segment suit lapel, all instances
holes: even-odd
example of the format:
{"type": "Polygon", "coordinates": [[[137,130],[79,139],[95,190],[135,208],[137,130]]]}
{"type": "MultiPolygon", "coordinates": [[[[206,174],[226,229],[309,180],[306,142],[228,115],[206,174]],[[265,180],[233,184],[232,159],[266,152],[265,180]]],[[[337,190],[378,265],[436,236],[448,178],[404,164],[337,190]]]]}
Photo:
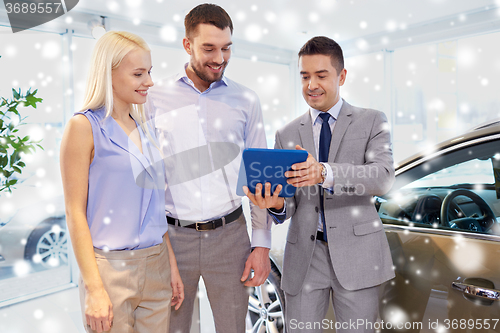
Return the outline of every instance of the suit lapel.
{"type": "Polygon", "coordinates": [[[341,142],[344,135],[347,129],[351,122],[352,106],[347,103],[348,102],[343,101],[342,107],[339,113],[338,119],[336,121],[332,135],[332,140],[330,145],[329,156],[328,161],[334,162],[341,142]]]}
{"type": "MultiPolygon", "coordinates": [[[[316,148],[314,144],[313,134],[312,129],[312,124],[310,112],[308,110],[301,118],[300,124],[299,131],[302,147],[308,151],[312,156],[317,156],[316,148]]],[[[295,150],[295,147],[291,148],[295,150]]]]}

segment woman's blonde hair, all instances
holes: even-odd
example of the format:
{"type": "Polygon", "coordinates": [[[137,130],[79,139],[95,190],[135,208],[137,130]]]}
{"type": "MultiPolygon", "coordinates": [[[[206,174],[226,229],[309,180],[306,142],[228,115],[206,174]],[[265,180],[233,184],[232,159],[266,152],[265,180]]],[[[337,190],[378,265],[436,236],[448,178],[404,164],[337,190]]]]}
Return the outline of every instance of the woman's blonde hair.
{"type": "MultiPolygon", "coordinates": [[[[109,31],[98,40],[94,48],[92,55],[89,74],[87,80],[82,111],[90,109],[96,110],[105,106],[106,112],[106,117],[110,116],[113,110],[113,99],[112,70],[117,68],[128,53],[137,49],[141,49],[150,52],[150,48],[142,38],[134,34],[123,31],[109,31]]],[[[146,118],[143,104],[131,104],[130,114],[140,125],[145,133],[150,136],[146,123],[146,118]]]]}

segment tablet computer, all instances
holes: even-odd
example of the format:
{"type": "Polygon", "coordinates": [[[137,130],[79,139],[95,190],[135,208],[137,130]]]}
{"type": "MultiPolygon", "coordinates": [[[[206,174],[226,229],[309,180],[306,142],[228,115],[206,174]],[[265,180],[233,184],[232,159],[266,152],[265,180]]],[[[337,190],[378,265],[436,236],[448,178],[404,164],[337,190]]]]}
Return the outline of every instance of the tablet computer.
{"type": "MultiPolygon", "coordinates": [[[[267,182],[271,183],[271,194],[280,183],[283,187],[279,195],[281,197],[292,197],[295,193],[296,187],[286,182],[285,172],[291,170],[291,166],[296,163],[300,163],[306,161],[308,156],[308,152],[304,150],[263,149],[249,148],[243,151],[237,186],[237,194],[241,196],[245,196],[242,187],[247,186],[253,194],[255,192],[255,188],[258,183],[264,184],[267,182]]],[[[264,196],[264,187],[261,194],[264,196]]]]}

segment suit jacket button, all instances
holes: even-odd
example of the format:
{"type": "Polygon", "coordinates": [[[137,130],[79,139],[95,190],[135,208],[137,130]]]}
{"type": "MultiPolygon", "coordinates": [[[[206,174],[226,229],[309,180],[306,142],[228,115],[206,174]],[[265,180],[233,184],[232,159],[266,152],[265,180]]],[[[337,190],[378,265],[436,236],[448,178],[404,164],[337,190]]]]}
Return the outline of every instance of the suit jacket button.
{"type": "Polygon", "coordinates": [[[313,242],[316,238],[314,235],[311,235],[310,237],[313,242]]]}
{"type": "Polygon", "coordinates": [[[319,208],[317,207],[315,207],[315,211],[318,212],[319,212],[319,208]]]}

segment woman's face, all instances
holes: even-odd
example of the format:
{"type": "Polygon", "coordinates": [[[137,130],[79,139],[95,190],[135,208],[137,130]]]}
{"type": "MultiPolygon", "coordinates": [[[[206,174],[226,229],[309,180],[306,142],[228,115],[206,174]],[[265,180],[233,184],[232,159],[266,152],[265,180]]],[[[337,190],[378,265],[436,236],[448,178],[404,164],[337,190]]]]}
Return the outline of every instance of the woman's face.
{"type": "Polygon", "coordinates": [[[129,109],[129,104],[145,104],[148,90],[153,84],[151,77],[151,72],[152,64],[150,52],[142,49],[137,49],[128,53],[123,59],[119,66],[112,71],[113,100],[114,110],[129,109]]]}

